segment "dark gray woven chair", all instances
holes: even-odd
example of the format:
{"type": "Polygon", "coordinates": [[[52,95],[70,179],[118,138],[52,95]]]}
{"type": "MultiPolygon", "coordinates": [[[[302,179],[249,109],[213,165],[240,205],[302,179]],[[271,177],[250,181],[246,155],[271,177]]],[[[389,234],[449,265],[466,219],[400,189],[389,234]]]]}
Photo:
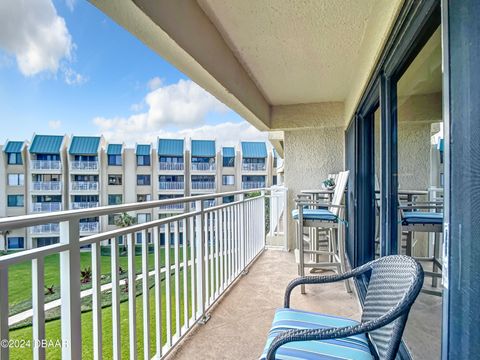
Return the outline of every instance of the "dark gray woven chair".
{"type": "Polygon", "coordinates": [[[344,274],[328,276],[308,276],[295,279],[287,286],[284,302],[284,308],[277,310],[261,359],[271,360],[288,358],[305,359],[321,359],[333,357],[349,359],[379,359],[392,360],[396,357],[409,312],[423,285],[424,275],[421,265],[411,257],[398,255],[377,259],[344,274]],[[349,319],[290,309],[290,296],[293,289],[299,285],[332,283],[360,275],[366,273],[371,273],[360,322],[349,319]]]}

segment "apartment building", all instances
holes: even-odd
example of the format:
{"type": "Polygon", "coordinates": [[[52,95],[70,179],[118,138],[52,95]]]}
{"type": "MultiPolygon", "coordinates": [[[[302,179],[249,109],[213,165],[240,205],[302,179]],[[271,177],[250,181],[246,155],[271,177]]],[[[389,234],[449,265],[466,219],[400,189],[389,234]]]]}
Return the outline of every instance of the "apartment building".
{"type": "MultiPolygon", "coordinates": [[[[102,136],[59,136],[34,134],[31,141],[7,141],[4,146],[0,146],[0,217],[23,215],[33,213],[92,208],[99,206],[147,201],[271,186],[275,181],[276,172],[275,166],[277,155],[273,150],[269,151],[265,142],[240,142],[238,146],[218,147],[215,140],[157,139],[155,144],[137,144],[132,149],[121,143],[106,143],[102,136]]],[[[0,250],[19,250],[48,245],[59,241],[59,223],[52,223],[0,234],[0,250]]],[[[80,220],[80,236],[87,236],[102,231],[116,229],[119,214],[103,218],[94,217],[80,220]]],[[[188,211],[183,205],[165,205],[157,209],[132,213],[138,224],[188,211]]],[[[204,202],[205,207],[216,205],[213,198],[204,202]]],[[[231,196],[218,201],[229,202],[235,197],[231,196]]]]}

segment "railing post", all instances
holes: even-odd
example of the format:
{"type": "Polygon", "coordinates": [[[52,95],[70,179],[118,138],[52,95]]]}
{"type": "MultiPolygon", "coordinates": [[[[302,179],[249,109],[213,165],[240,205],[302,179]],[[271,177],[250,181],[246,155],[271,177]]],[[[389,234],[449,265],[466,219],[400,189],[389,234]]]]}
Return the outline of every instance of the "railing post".
{"type": "MultiPolygon", "coordinates": [[[[265,190],[262,190],[261,192],[261,196],[263,199],[262,203],[261,201],[262,206],[261,213],[261,221],[262,227],[261,231],[262,237],[262,248],[264,248],[266,244],[266,237],[265,226],[266,222],[265,218],[266,214],[266,201],[265,190]]],[[[271,204],[270,202],[270,206],[271,208],[271,204]]],[[[271,216],[271,212],[270,210],[270,214],[271,216]]]]}
{"type": "Polygon", "coordinates": [[[9,317],[8,286],[8,267],[0,268],[0,327],[0,360],[5,360],[9,359],[9,349],[8,345],[9,335],[9,328],[8,321],[9,317]]]}
{"type": "Polygon", "coordinates": [[[62,359],[81,359],[82,355],[81,316],[80,281],[80,255],[79,232],[79,219],[74,219],[60,223],[60,243],[68,245],[69,249],[60,253],[61,310],[62,359]]]}
{"type": "Polygon", "coordinates": [[[241,201],[240,206],[240,246],[241,261],[242,274],[245,275],[249,272],[246,268],[247,261],[246,258],[246,245],[245,247],[246,236],[245,225],[246,227],[245,219],[246,221],[245,210],[245,193],[244,195],[243,193],[239,195],[239,200],[241,201]]]}
{"type": "Polygon", "coordinates": [[[195,210],[200,212],[196,217],[196,242],[197,264],[197,304],[200,315],[199,323],[204,324],[208,321],[209,317],[205,312],[206,300],[205,295],[206,291],[205,276],[205,234],[204,209],[204,205],[202,200],[198,200],[195,204],[195,210]]]}

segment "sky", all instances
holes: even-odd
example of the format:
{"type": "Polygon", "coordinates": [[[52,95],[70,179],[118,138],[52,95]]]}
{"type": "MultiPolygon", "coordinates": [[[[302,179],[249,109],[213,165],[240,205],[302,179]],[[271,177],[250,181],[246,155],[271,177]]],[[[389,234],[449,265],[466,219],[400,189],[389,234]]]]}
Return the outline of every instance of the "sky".
{"type": "Polygon", "coordinates": [[[30,140],[33,134],[104,135],[107,141],[124,142],[128,145],[139,143],[155,142],[157,137],[178,138],[216,139],[218,144],[233,145],[242,140],[267,140],[267,135],[258,131],[238,115],[192,81],[87,1],[81,0],[0,0],[0,143],[10,140],[30,140]]]}

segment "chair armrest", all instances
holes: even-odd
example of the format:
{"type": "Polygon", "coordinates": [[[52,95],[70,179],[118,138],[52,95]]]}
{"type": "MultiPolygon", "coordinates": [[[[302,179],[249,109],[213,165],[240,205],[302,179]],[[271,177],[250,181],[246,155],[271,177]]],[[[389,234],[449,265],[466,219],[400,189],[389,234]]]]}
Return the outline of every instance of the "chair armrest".
{"type": "Polygon", "coordinates": [[[309,200],[300,200],[296,199],[295,201],[298,206],[316,206],[320,207],[320,206],[324,207],[341,208],[345,208],[345,205],[336,205],[326,202],[317,201],[309,200]]]}

